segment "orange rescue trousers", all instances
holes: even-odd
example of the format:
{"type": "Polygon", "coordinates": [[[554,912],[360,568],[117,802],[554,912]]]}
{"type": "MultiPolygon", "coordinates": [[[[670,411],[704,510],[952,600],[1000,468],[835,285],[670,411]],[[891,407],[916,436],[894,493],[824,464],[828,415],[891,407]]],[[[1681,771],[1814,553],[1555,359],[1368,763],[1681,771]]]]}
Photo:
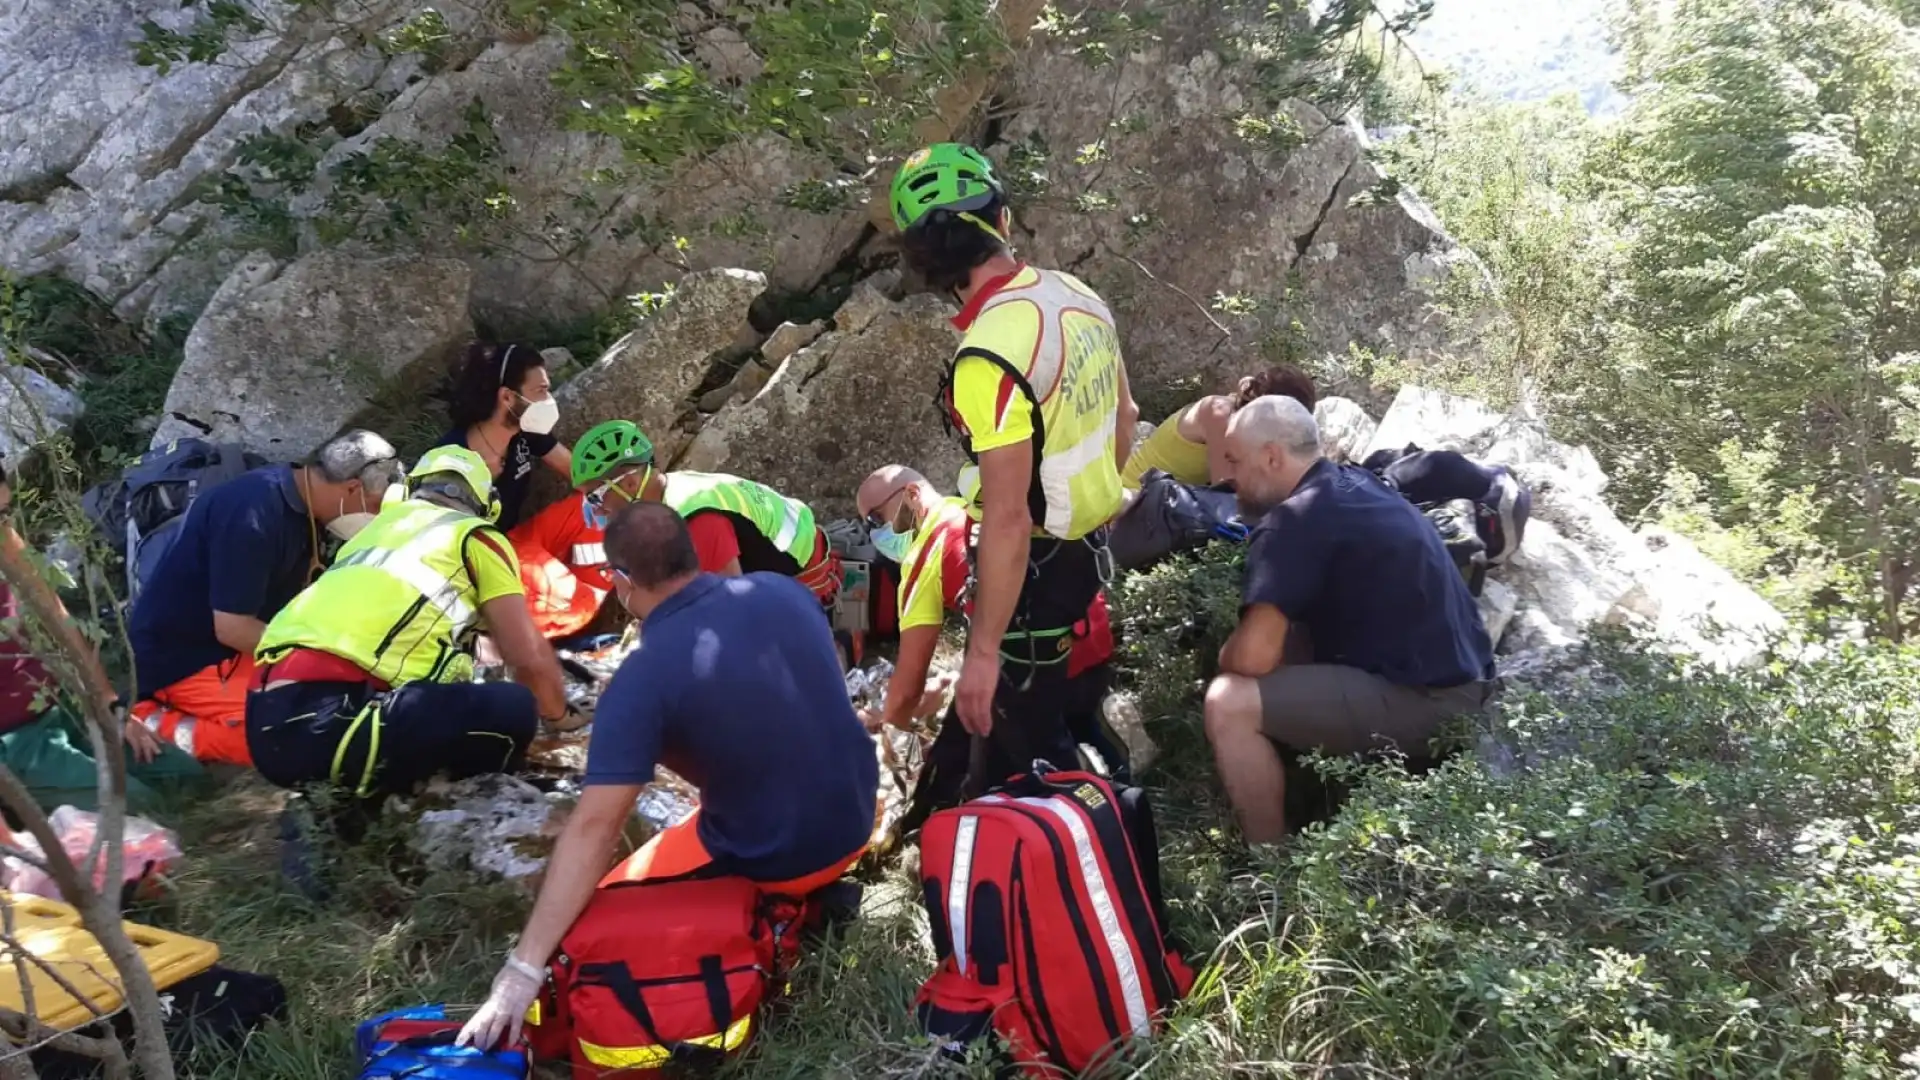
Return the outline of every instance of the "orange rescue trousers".
{"type": "Polygon", "coordinates": [[[255,669],[252,656],[237,654],[158,691],[129,709],[130,720],[146,724],[160,739],[189,750],[198,761],[252,766],[245,730],[245,705],[255,669]]]}
{"type": "MultiPolygon", "coordinates": [[[[623,860],[604,876],[598,887],[675,879],[694,873],[714,861],[698,834],[699,814],[697,810],[686,819],[661,831],[632,855],[623,860]]],[[[836,882],[867,850],[863,845],[849,855],[815,873],[784,881],[756,883],[767,893],[803,897],[836,882]]]]}

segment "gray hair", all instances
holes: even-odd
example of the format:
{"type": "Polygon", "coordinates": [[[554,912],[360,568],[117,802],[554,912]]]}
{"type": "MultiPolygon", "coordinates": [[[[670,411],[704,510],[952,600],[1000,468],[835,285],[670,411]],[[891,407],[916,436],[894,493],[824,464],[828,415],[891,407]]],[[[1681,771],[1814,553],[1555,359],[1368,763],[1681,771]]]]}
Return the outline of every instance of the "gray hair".
{"type": "Polygon", "coordinates": [[[1279,445],[1293,458],[1311,461],[1322,456],[1322,444],[1318,425],[1311,411],[1295,398],[1275,395],[1269,395],[1256,398],[1235,412],[1230,423],[1235,432],[1253,445],[1279,445]]]}
{"type": "Polygon", "coordinates": [[[394,447],[380,435],[363,429],[350,429],[330,439],[311,455],[309,464],[318,469],[328,482],[343,483],[358,479],[367,490],[380,493],[403,478],[404,470],[394,447]]]}

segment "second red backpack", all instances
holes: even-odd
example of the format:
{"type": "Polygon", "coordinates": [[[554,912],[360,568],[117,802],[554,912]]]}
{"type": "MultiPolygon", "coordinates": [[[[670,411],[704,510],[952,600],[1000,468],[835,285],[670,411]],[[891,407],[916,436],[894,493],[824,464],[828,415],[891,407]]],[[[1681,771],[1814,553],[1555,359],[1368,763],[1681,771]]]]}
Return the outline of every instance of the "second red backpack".
{"type": "Polygon", "coordinates": [[[1035,1077],[1083,1072],[1130,1039],[1152,1035],[1193,980],[1168,934],[1153,820],[1143,792],[1082,772],[1045,772],[1017,777],[980,799],[932,815],[921,832],[923,898],[940,963],[917,997],[920,1025],[956,1053],[991,1030],[1005,1040],[1015,1061],[1035,1077]]]}

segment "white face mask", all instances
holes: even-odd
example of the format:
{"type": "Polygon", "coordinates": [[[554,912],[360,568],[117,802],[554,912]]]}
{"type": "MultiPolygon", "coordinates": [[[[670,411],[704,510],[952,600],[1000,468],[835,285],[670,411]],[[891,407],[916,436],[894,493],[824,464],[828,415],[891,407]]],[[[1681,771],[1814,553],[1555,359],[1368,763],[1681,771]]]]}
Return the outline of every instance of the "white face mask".
{"type": "Polygon", "coordinates": [[[560,414],[558,404],[552,397],[543,400],[529,402],[518,419],[519,426],[523,431],[533,434],[542,435],[549,434],[557,424],[560,414]]]}
{"type": "Polygon", "coordinates": [[[327,531],[341,541],[349,540],[375,520],[376,515],[369,512],[355,512],[341,515],[328,523],[327,531]]]}
{"type": "Polygon", "coordinates": [[[343,542],[349,540],[374,520],[376,515],[366,509],[366,502],[364,492],[360,496],[361,511],[351,513],[344,511],[344,499],[342,499],[339,514],[325,526],[329,533],[343,542]]]}

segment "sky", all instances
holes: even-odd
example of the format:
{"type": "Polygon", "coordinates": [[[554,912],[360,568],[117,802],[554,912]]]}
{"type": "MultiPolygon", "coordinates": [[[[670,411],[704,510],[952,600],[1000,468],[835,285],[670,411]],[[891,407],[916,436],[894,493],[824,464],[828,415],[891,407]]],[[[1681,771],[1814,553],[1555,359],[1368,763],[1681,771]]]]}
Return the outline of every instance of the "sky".
{"type": "Polygon", "coordinates": [[[1605,0],[1436,0],[1432,17],[1417,29],[1411,41],[1423,59],[1454,70],[1462,81],[1496,97],[1519,101],[1541,99],[1563,91],[1574,91],[1595,115],[1613,115],[1625,102],[1610,86],[1619,66],[1605,39],[1605,0]]]}

